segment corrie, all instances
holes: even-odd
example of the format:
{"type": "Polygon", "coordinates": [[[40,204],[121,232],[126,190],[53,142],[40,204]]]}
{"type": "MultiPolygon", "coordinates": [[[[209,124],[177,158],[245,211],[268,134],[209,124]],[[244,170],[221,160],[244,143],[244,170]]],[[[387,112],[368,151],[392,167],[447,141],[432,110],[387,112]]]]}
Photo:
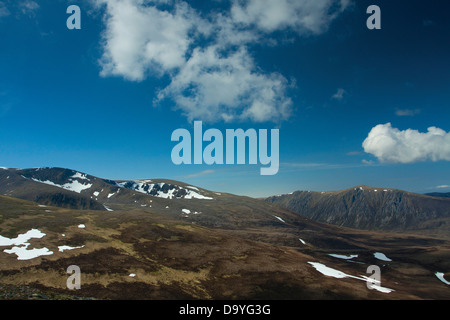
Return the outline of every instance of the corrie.
{"type": "Polygon", "coordinates": [[[271,129],[270,152],[269,156],[268,135],[268,129],[260,129],[258,133],[255,129],[249,129],[245,131],[242,129],[227,129],[225,135],[225,150],[224,147],[224,138],[222,132],[217,129],[208,129],[203,134],[203,126],[202,121],[194,121],[193,141],[189,131],[185,129],[178,129],[174,130],[171,137],[171,141],[179,142],[172,150],[171,157],[172,161],[175,165],[179,165],[183,164],[187,165],[194,164],[221,165],[246,164],[246,159],[248,159],[248,164],[254,165],[259,163],[266,167],[261,167],[260,172],[261,175],[274,175],[278,173],[279,167],[279,129],[271,129]],[[203,142],[208,142],[204,148],[203,147],[203,142]],[[248,148],[245,147],[248,140],[248,148]],[[248,149],[248,157],[246,155],[248,149]]]}

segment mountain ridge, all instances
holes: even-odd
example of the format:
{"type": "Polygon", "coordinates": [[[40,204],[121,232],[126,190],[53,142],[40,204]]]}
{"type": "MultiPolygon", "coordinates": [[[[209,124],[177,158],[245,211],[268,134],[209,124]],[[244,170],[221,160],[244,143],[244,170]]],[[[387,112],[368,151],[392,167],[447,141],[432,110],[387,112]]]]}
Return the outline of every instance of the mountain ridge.
{"type": "MultiPolygon", "coordinates": [[[[110,210],[109,205],[121,203],[120,199],[116,202],[117,198],[123,198],[123,193],[130,197],[137,194],[135,201],[142,200],[142,195],[148,195],[158,198],[174,199],[178,198],[211,200],[216,193],[181,182],[165,179],[115,180],[100,178],[71,169],[56,167],[45,167],[24,169],[0,167],[0,194],[40,203],[44,205],[55,205],[75,209],[110,210]]],[[[140,201],[150,205],[149,201],[140,201]]]]}
{"type": "Polygon", "coordinates": [[[435,197],[437,197],[450,198],[450,192],[446,193],[436,192],[432,192],[434,193],[425,193],[425,195],[435,197]]]}
{"type": "Polygon", "coordinates": [[[0,192],[8,195],[0,195],[0,287],[9,288],[6,297],[12,295],[24,285],[54,295],[70,294],[65,285],[67,277],[66,270],[69,265],[78,265],[84,275],[81,290],[76,292],[77,296],[100,299],[429,299],[449,298],[448,287],[439,277],[448,277],[450,250],[449,239],[435,236],[366,231],[318,222],[277,205],[248,197],[210,191],[180,182],[152,179],[114,181],[95,177],[75,170],[59,168],[34,168],[30,169],[0,169],[0,192]],[[379,265],[383,278],[382,288],[368,290],[364,276],[369,265],[379,265]],[[44,197],[61,193],[69,199],[91,200],[101,206],[102,210],[44,197]],[[41,195],[40,202],[19,199],[18,196],[36,200],[41,195]],[[45,205],[46,200],[56,205],[45,205]]]}
{"type": "Polygon", "coordinates": [[[389,188],[376,188],[364,185],[359,185],[348,189],[333,191],[296,191],[289,194],[267,197],[264,201],[272,203],[317,221],[353,228],[371,230],[405,230],[414,229],[421,226],[428,221],[440,219],[445,224],[444,220],[450,218],[450,199],[434,197],[427,195],[389,188]]]}

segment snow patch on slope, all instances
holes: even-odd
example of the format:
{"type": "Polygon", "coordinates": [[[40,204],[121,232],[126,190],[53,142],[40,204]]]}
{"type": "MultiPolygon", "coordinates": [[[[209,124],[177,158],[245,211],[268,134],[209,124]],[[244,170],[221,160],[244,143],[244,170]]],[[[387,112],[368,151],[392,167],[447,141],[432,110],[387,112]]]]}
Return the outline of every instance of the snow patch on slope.
{"type": "Polygon", "coordinates": [[[12,239],[0,236],[0,246],[14,246],[10,249],[5,249],[4,252],[10,254],[16,253],[18,260],[28,260],[44,255],[50,255],[54,253],[45,247],[37,249],[38,248],[30,249],[29,251],[28,247],[30,244],[28,241],[33,238],[37,238],[38,239],[44,237],[46,234],[37,229],[31,229],[24,234],[20,234],[15,238],[12,239]]]}
{"type": "Polygon", "coordinates": [[[328,255],[336,258],[347,260],[350,260],[359,256],[357,254],[355,255],[349,255],[349,256],[337,254],[330,254],[328,255]]]}
{"type": "Polygon", "coordinates": [[[205,196],[191,189],[196,187],[192,187],[188,189],[173,185],[164,183],[149,183],[150,180],[131,181],[117,183],[120,187],[137,191],[138,192],[157,197],[168,199],[178,198],[191,199],[197,199],[212,200],[213,198],[205,196]]]}
{"type": "Polygon", "coordinates": [[[87,175],[79,172],[77,172],[70,178],[78,178],[84,180],[90,180],[87,177],[87,175]]]}
{"type": "Polygon", "coordinates": [[[435,274],[437,278],[443,282],[444,283],[448,285],[450,285],[450,282],[445,279],[444,277],[444,273],[436,272],[435,274]]]}
{"type": "Polygon", "coordinates": [[[83,191],[92,187],[92,184],[83,184],[76,180],[66,183],[63,185],[56,184],[53,182],[48,180],[44,181],[39,180],[34,178],[31,178],[33,181],[49,185],[54,186],[75,192],[80,193],[83,191]]]}
{"type": "Polygon", "coordinates": [[[393,261],[390,258],[386,257],[386,255],[382,253],[378,252],[376,252],[375,254],[374,252],[374,257],[380,260],[390,262],[388,261],[393,261]]]}
{"type": "Polygon", "coordinates": [[[316,262],[307,262],[310,264],[319,272],[326,276],[328,276],[340,279],[347,278],[351,278],[361,280],[370,283],[370,288],[374,289],[383,293],[389,293],[395,290],[388,288],[387,288],[380,286],[378,281],[376,281],[373,279],[366,276],[362,276],[360,277],[349,275],[341,271],[326,266],[326,265],[316,262]],[[378,284],[374,283],[378,282],[378,284]]]}
{"type": "Polygon", "coordinates": [[[79,249],[85,247],[84,245],[76,247],[66,246],[68,245],[64,245],[62,246],[58,246],[59,251],[62,252],[66,250],[70,250],[79,249]]]}

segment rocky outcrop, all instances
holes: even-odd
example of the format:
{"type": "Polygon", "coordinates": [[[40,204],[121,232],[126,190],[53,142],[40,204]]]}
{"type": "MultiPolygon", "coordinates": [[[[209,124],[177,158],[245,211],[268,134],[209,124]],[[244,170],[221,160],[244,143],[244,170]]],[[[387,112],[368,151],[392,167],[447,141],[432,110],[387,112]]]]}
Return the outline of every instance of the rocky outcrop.
{"type": "Polygon", "coordinates": [[[326,192],[297,191],[291,194],[269,197],[266,201],[279,205],[311,219],[336,225],[362,229],[376,230],[415,229],[427,221],[450,217],[450,199],[433,197],[394,189],[380,189],[364,186],[359,186],[342,191],[326,192]]]}

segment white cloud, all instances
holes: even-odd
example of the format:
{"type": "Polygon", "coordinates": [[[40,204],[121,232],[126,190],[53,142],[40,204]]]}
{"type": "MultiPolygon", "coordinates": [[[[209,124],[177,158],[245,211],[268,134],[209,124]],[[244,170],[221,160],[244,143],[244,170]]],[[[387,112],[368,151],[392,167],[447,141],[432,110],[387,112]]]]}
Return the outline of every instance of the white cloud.
{"type": "Polygon", "coordinates": [[[215,173],[217,171],[213,170],[206,170],[196,173],[185,176],[184,178],[194,178],[203,176],[215,173]]]}
{"type": "Polygon", "coordinates": [[[159,98],[172,97],[178,107],[184,111],[190,120],[197,119],[208,121],[215,121],[218,117],[222,120],[227,121],[239,119],[250,119],[256,122],[285,119],[289,116],[291,103],[290,99],[285,97],[285,93],[287,82],[285,78],[278,74],[272,74],[266,75],[256,71],[253,60],[245,49],[241,48],[237,51],[223,56],[217,46],[211,46],[205,49],[196,49],[185,65],[180,68],[180,72],[173,77],[170,85],[160,93],[159,98]]]}
{"type": "Polygon", "coordinates": [[[435,187],[438,189],[445,189],[450,188],[450,185],[440,185],[435,187]]]}
{"type": "MultiPolygon", "coordinates": [[[[35,16],[35,13],[40,7],[38,3],[34,1],[30,0],[23,0],[19,1],[15,1],[14,4],[16,5],[12,10],[16,9],[19,13],[33,17],[35,16]]],[[[11,15],[11,11],[7,7],[6,3],[10,3],[12,1],[0,1],[0,18],[5,17],[11,15]]]]}
{"type": "Polygon", "coordinates": [[[345,94],[346,94],[346,91],[344,89],[340,88],[339,88],[336,93],[332,96],[332,99],[338,100],[342,100],[343,99],[345,94]]]}
{"type": "Polygon", "coordinates": [[[368,160],[364,159],[363,158],[362,163],[368,165],[372,165],[373,163],[373,161],[372,160],[368,160]]]}
{"type": "Polygon", "coordinates": [[[0,2],[0,18],[3,17],[9,16],[10,14],[10,12],[7,7],[5,3],[1,1],[0,2]]]}
{"type": "Polygon", "coordinates": [[[332,0],[251,0],[243,1],[235,0],[231,10],[231,14],[235,22],[245,25],[255,25],[261,30],[265,32],[271,32],[288,28],[292,29],[301,34],[319,34],[327,30],[332,21],[349,6],[350,0],[342,0],[340,1],[332,0]]]}
{"type": "Polygon", "coordinates": [[[175,7],[174,12],[163,11],[154,6],[144,6],[144,0],[97,0],[101,3],[105,3],[107,7],[106,28],[103,34],[103,41],[104,53],[101,62],[103,76],[118,75],[132,81],[141,81],[145,79],[149,72],[163,74],[183,65],[186,61],[186,54],[191,41],[188,34],[194,26],[195,19],[191,19],[193,15],[192,11],[185,5],[180,4],[175,7]]]}
{"type": "Polygon", "coordinates": [[[38,9],[40,8],[39,4],[34,1],[30,0],[24,0],[19,3],[20,10],[21,10],[23,14],[34,15],[34,12],[38,9]]]}
{"type": "Polygon", "coordinates": [[[396,113],[397,116],[414,116],[420,113],[422,111],[419,109],[397,109],[395,113],[396,113]]]}
{"type": "Polygon", "coordinates": [[[363,143],[363,147],[366,153],[370,153],[376,157],[382,162],[406,163],[410,163],[429,160],[434,161],[439,161],[441,160],[450,161],[450,134],[440,128],[430,127],[426,133],[422,133],[416,130],[408,129],[403,131],[392,127],[391,123],[377,125],[371,130],[368,136],[363,143]]]}
{"type": "Polygon", "coordinates": [[[370,163],[366,163],[362,160],[362,164],[354,163],[318,163],[296,162],[290,162],[281,163],[281,166],[287,169],[288,168],[296,170],[310,170],[308,171],[315,170],[328,170],[345,169],[361,167],[365,166],[370,163]]]}
{"type": "Polygon", "coordinates": [[[263,38],[261,34],[255,30],[250,28],[246,28],[238,24],[228,15],[219,14],[213,18],[211,25],[215,39],[215,43],[223,47],[237,45],[245,45],[251,43],[261,42],[263,38]]]}
{"type": "Polygon", "coordinates": [[[167,98],[175,103],[175,108],[181,110],[189,120],[199,119],[209,121],[251,120],[257,122],[273,121],[277,122],[288,118],[291,114],[292,102],[288,95],[289,81],[279,73],[265,72],[258,67],[247,49],[248,45],[264,39],[263,34],[272,31],[290,28],[302,34],[306,32],[316,34],[325,31],[332,20],[348,6],[349,0],[284,0],[280,2],[272,0],[233,1],[230,11],[219,12],[215,11],[203,16],[183,1],[115,0],[92,0],[96,5],[105,7],[105,29],[103,33],[103,54],[100,60],[101,76],[119,76],[131,81],[142,81],[151,76],[169,75],[170,83],[158,92],[155,104],[167,98]]]}

